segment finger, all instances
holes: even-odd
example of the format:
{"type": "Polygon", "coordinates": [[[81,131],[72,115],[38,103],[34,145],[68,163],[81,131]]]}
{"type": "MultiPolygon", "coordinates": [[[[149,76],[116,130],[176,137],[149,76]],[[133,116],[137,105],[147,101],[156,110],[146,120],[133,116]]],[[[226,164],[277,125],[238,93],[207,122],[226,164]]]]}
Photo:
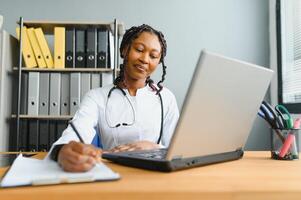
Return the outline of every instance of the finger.
{"type": "Polygon", "coordinates": [[[93,156],[94,157],[98,156],[100,152],[95,150],[97,149],[92,145],[83,144],[78,142],[73,141],[71,142],[72,150],[80,154],[93,156]]]}
{"type": "Polygon", "coordinates": [[[73,141],[72,141],[69,143],[73,151],[77,152],[78,153],[83,154],[84,149],[85,145],[85,144],[79,142],[73,141]]]}
{"type": "Polygon", "coordinates": [[[71,162],[70,162],[67,160],[66,160],[62,163],[62,167],[65,171],[74,172],[84,172],[90,170],[95,164],[95,162],[93,163],[88,162],[80,164],[75,164],[71,162]]]}
{"type": "Polygon", "coordinates": [[[70,148],[66,150],[65,155],[63,158],[64,160],[68,160],[68,161],[73,163],[74,164],[80,164],[88,162],[92,162],[96,159],[93,156],[82,154],[79,153],[70,148]]]}

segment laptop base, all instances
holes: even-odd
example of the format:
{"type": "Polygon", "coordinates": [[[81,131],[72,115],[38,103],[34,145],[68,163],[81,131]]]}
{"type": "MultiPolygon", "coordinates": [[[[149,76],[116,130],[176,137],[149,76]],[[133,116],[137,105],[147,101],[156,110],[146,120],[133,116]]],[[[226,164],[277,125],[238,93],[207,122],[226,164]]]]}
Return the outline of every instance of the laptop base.
{"type": "Polygon", "coordinates": [[[168,160],[162,159],[140,158],[142,157],[135,156],[134,157],[135,153],[140,153],[144,151],[130,152],[110,153],[106,153],[102,154],[102,158],[109,160],[122,165],[156,171],[168,172],[195,167],[207,165],[217,163],[240,159],[243,157],[243,151],[244,150],[240,149],[235,151],[205,156],[195,157],[189,158],[168,160]]]}

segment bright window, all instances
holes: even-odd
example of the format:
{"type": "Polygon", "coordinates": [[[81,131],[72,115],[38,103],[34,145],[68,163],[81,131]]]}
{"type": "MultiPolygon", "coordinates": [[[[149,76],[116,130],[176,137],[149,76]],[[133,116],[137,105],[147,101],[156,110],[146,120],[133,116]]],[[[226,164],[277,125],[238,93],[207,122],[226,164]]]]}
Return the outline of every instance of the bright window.
{"type": "Polygon", "coordinates": [[[277,15],[276,13],[277,21],[277,40],[278,72],[279,86],[278,84],[279,92],[278,90],[279,98],[279,103],[283,104],[293,113],[301,113],[301,0],[277,0],[277,15]]]}

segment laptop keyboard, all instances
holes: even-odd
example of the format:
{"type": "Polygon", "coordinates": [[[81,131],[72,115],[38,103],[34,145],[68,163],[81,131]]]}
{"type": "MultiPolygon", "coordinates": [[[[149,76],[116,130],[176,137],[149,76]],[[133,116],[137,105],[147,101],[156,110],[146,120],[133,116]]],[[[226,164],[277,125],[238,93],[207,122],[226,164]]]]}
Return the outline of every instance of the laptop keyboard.
{"type": "Polygon", "coordinates": [[[158,149],[154,150],[141,152],[129,153],[130,156],[140,157],[144,158],[155,159],[165,159],[167,153],[167,149],[158,149]]]}

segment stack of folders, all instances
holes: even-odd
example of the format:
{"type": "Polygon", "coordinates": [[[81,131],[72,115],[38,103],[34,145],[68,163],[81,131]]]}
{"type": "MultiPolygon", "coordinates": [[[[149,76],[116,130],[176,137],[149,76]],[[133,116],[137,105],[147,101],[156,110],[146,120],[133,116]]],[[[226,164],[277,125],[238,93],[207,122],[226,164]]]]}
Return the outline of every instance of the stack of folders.
{"type": "Polygon", "coordinates": [[[65,40],[65,64],[66,68],[81,68],[85,67],[90,68],[114,68],[114,40],[113,35],[106,27],[100,28],[92,27],[84,29],[72,27],[67,27],[65,35],[66,35],[65,40]]]}
{"type": "MultiPolygon", "coordinates": [[[[86,94],[89,90],[113,83],[112,73],[81,73],[77,72],[67,73],[52,72],[54,73],[38,72],[30,72],[28,73],[22,73],[21,82],[22,80],[21,101],[21,114],[24,114],[32,116],[73,116],[78,109],[80,104],[86,94]]],[[[21,140],[22,145],[20,145],[21,150],[36,151],[47,151],[53,142],[58,139],[63,131],[67,126],[67,121],[61,120],[36,120],[33,119],[29,120],[22,120],[20,129],[22,132],[20,142],[21,140]]]]}
{"type": "MultiPolygon", "coordinates": [[[[56,68],[60,69],[65,68],[114,68],[114,38],[112,32],[107,28],[91,27],[86,29],[74,27],[55,27],[53,36],[54,38],[54,47],[53,51],[54,55],[53,57],[42,28],[28,28],[24,25],[22,28],[22,50],[25,67],[30,68],[56,68]]],[[[20,28],[16,28],[17,38],[19,38],[20,32],[20,28]]]]}

